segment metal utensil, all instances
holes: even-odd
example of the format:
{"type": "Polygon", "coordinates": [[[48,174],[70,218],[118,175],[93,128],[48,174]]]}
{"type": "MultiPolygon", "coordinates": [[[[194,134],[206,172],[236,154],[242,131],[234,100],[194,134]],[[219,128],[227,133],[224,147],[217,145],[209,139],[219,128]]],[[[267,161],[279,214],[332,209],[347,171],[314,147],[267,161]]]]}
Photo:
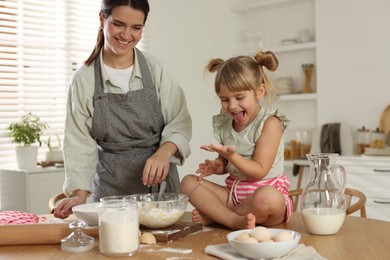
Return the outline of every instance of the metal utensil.
{"type": "Polygon", "coordinates": [[[204,181],[200,181],[186,196],[186,199],[181,201],[178,205],[178,208],[180,208],[182,203],[185,201],[186,201],[188,202],[190,194],[196,190],[203,182],[204,181]]]}
{"type": "Polygon", "coordinates": [[[161,201],[162,198],[166,188],[166,181],[164,181],[160,184],[160,188],[157,201],[161,201]]]}

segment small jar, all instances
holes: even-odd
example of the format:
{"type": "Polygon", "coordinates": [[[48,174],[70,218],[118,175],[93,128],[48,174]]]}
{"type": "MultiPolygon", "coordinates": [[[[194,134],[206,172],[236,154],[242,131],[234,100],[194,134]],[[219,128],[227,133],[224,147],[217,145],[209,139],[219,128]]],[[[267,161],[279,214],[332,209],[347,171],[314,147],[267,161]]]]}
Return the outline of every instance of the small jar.
{"type": "Polygon", "coordinates": [[[293,160],[298,159],[302,159],[306,158],[306,154],[309,154],[311,149],[312,141],[312,139],[313,129],[303,128],[301,129],[296,129],[290,141],[291,153],[291,159],[293,160]]]}
{"type": "Polygon", "coordinates": [[[364,125],[361,129],[357,129],[357,136],[356,153],[359,155],[363,154],[365,152],[365,148],[369,147],[370,145],[370,130],[365,128],[365,126],[364,125]]]}
{"type": "Polygon", "coordinates": [[[371,132],[370,141],[370,147],[373,148],[385,148],[385,136],[384,132],[379,130],[379,128],[375,129],[377,130],[371,132]]]}
{"type": "Polygon", "coordinates": [[[99,248],[101,253],[106,256],[129,256],[133,255],[138,251],[139,245],[139,220],[137,203],[133,201],[127,196],[110,196],[108,197],[104,197],[100,199],[99,212],[99,248]]]}
{"type": "Polygon", "coordinates": [[[307,154],[309,154],[311,149],[312,141],[312,132],[314,132],[310,129],[304,128],[305,129],[301,129],[298,131],[299,149],[299,154],[298,158],[301,159],[305,159],[307,154]]]}
{"type": "Polygon", "coordinates": [[[284,159],[287,160],[292,160],[292,151],[291,142],[293,131],[289,129],[286,129],[284,132],[284,159]]]}

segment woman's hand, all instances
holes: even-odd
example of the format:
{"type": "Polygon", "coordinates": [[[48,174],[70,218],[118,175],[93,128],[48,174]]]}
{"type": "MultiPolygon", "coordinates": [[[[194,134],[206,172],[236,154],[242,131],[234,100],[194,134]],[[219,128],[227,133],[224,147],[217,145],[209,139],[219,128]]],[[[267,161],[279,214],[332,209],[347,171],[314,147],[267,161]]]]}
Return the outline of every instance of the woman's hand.
{"type": "Polygon", "coordinates": [[[146,162],[143,173],[143,184],[148,186],[149,187],[155,184],[161,183],[164,179],[165,180],[168,174],[170,165],[169,158],[158,153],[156,153],[149,157],[146,162]]]}
{"type": "Polygon", "coordinates": [[[152,156],[147,159],[144,167],[142,180],[144,185],[146,185],[149,187],[155,184],[158,184],[165,180],[169,172],[170,163],[170,159],[177,151],[177,147],[174,143],[170,142],[165,142],[152,156]]]}
{"type": "Polygon", "coordinates": [[[87,191],[83,191],[79,190],[75,192],[75,196],[74,197],[65,199],[60,202],[54,209],[54,217],[65,219],[66,218],[73,213],[72,210],[73,207],[81,204],[85,204],[88,193],[87,191]]]}

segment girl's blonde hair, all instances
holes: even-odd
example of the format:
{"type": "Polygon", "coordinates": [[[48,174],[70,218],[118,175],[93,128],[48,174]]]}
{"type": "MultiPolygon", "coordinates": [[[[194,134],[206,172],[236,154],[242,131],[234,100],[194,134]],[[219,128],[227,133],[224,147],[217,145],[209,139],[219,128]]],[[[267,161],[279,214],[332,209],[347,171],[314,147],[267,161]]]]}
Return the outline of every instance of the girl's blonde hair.
{"type": "Polygon", "coordinates": [[[275,88],[264,72],[263,67],[267,68],[270,71],[275,71],[278,67],[279,63],[275,55],[271,51],[259,52],[255,54],[254,58],[247,56],[239,56],[231,58],[225,61],[220,58],[211,59],[205,68],[210,72],[217,72],[214,85],[216,94],[219,93],[221,86],[226,86],[231,91],[248,91],[246,90],[256,91],[259,85],[260,84],[264,83],[266,92],[268,95],[270,104],[272,103],[272,99],[277,93],[275,88]]]}

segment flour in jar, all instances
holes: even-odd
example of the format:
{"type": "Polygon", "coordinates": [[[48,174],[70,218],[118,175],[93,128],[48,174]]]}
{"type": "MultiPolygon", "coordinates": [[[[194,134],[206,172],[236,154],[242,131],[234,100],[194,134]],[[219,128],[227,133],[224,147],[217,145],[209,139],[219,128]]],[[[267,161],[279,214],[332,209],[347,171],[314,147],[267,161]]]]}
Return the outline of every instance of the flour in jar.
{"type": "Polygon", "coordinates": [[[100,250],[103,255],[113,256],[118,255],[131,255],[135,253],[138,249],[139,245],[139,231],[138,214],[136,208],[127,208],[125,209],[109,209],[105,211],[101,214],[100,221],[100,231],[99,235],[100,245],[100,250]]]}

